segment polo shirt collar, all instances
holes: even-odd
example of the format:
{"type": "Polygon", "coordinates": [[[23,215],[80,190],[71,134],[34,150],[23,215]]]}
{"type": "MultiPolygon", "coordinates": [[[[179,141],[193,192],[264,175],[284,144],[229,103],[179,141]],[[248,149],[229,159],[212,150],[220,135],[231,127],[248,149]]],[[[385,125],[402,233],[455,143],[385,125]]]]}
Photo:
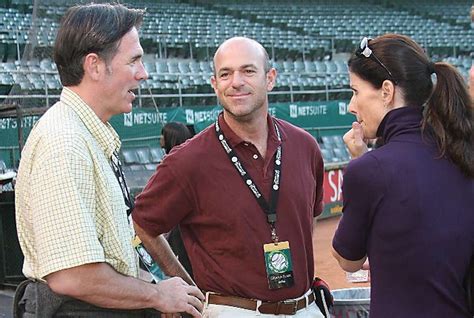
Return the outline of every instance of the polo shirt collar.
{"type": "Polygon", "coordinates": [[[114,151],[119,151],[121,144],[118,134],[109,123],[103,123],[90,107],[84,102],[80,96],[68,88],[64,86],[60,97],[60,101],[72,109],[82,121],[91,134],[97,141],[104,152],[107,158],[111,157],[114,151]]]}
{"type": "MultiPolygon", "coordinates": [[[[268,113],[267,116],[267,122],[269,130],[268,143],[267,147],[274,148],[278,147],[282,143],[278,139],[275,128],[274,123],[275,121],[278,126],[280,133],[282,141],[286,140],[286,135],[281,126],[276,119],[272,118],[268,113]]],[[[226,123],[223,116],[223,112],[221,112],[218,117],[218,123],[231,147],[235,147],[240,144],[247,142],[233,132],[231,128],[226,123]]]]}

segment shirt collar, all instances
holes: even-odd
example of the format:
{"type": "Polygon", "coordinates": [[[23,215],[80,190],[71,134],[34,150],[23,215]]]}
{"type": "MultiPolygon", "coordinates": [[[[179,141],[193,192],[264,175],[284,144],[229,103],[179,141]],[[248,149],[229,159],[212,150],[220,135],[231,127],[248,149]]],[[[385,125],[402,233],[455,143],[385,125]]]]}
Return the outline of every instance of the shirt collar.
{"type": "MultiPolygon", "coordinates": [[[[275,148],[282,143],[278,139],[274,124],[274,120],[278,126],[280,133],[282,141],[286,140],[286,135],[276,119],[267,114],[268,134],[268,143],[267,147],[275,145],[274,149],[275,148]]],[[[233,132],[231,128],[227,124],[224,119],[222,111],[218,117],[218,122],[220,127],[231,147],[235,147],[240,144],[247,142],[233,132]]]]}
{"type": "Polygon", "coordinates": [[[406,106],[395,109],[389,111],[385,116],[379,126],[377,132],[376,136],[383,138],[383,142],[386,143],[394,137],[413,132],[418,132],[422,124],[423,114],[422,115],[423,109],[420,107],[410,106],[406,106]]]}
{"type": "Polygon", "coordinates": [[[107,158],[110,158],[114,151],[119,151],[121,144],[118,134],[109,123],[103,123],[90,107],[84,102],[80,96],[68,88],[64,86],[60,97],[60,101],[72,109],[78,116],[92,135],[98,142],[105,154],[107,158]]]}

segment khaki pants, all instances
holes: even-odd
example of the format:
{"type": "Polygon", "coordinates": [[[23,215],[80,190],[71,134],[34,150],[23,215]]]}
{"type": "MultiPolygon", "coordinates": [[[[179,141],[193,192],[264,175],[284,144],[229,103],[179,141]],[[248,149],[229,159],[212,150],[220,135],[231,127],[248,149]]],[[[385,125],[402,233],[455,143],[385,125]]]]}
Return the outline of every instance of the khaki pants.
{"type": "MultiPolygon", "coordinates": [[[[210,304],[206,304],[203,313],[203,318],[253,318],[251,317],[268,318],[282,317],[293,318],[325,318],[318,307],[315,302],[314,302],[307,307],[297,311],[295,315],[284,315],[262,314],[256,311],[249,310],[230,306],[210,304]]],[[[294,299],[297,300],[302,299],[306,297],[310,292],[309,290],[304,296],[294,299]]]]}

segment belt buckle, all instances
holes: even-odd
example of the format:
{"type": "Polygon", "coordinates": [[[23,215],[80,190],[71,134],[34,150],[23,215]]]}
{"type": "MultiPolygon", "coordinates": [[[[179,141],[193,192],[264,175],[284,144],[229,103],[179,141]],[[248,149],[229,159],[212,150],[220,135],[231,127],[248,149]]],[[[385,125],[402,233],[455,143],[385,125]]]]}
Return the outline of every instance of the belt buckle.
{"type": "Polygon", "coordinates": [[[293,305],[292,312],[288,315],[295,315],[297,313],[298,309],[298,302],[300,301],[296,300],[288,300],[283,302],[288,305],[293,305]]]}

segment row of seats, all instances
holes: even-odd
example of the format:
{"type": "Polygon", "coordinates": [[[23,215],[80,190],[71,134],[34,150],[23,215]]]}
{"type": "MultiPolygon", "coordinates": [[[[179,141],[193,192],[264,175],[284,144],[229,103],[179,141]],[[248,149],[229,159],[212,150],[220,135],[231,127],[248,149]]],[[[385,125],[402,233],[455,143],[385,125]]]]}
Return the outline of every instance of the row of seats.
{"type": "Polygon", "coordinates": [[[422,1],[418,1],[414,2],[411,0],[400,0],[396,2],[400,7],[416,12],[423,15],[431,16],[435,18],[439,18],[444,21],[462,25],[469,25],[469,13],[466,9],[466,4],[469,3],[464,1],[455,3],[457,2],[450,1],[449,4],[445,3],[437,3],[422,1]]]}
{"type": "MultiPolygon", "coordinates": [[[[155,62],[145,62],[145,67],[149,73],[149,80],[141,86],[146,89],[148,86],[154,89],[170,89],[174,90],[205,86],[209,92],[209,79],[212,73],[212,62],[203,62],[185,60],[181,61],[165,60],[155,62]]],[[[341,86],[348,84],[346,63],[339,61],[304,61],[277,61],[273,64],[279,72],[277,86],[341,86]]],[[[24,65],[10,62],[0,64],[0,78],[0,84],[9,85],[19,84],[23,90],[34,89],[44,90],[46,86],[49,90],[61,88],[60,79],[51,61],[43,60],[36,64],[30,62],[24,65]]]]}
{"type": "MultiPolygon", "coordinates": [[[[164,156],[164,152],[162,148],[154,147],[141,147],[137,148],[128,148],[122,149],[121,154],[124,172],[127,179],[128,185],[131,189],[136,190],[143,188],[143,187],[156,169],[157,165],[161,162],[164,156]]],[[[332,136],[322,136],[319,142],[320,147],[325,164],[346,164],[350,159],[350,155],[340,135],[334,135],[332,136]]]]}
{"type": "Polygon", "coordinates": [[[122,157],[123,161],[123,167],[125,171],[151,170],[153,171],[156,169],[156,165],[160,163],[164,156],[164,150],[159,147],[141,147],[139,148],[124,148],[121,152],[122,157]]]}
{"type": "MultiPolygon", "coordinates": [[[[163,149],[159,147],[136,147],[132,148],[123,148],[121,151],[121,157],[123,169],[127,180],[127,184],[134,193],[142,189],[153,173],[156,169],[157,165],[161,163],[165,154],[163,149]]],[[[342,163],[346,163],[351,159],[340,135],[322,136],[319,143],[325,164],[342,163]]],[[[12,191],[10,174],[14,171],[8,168],[3,160],[0,160],[0,186],[2,191],[12,191]]]]}
{"type": "Polygon", "coordinates": [[[30,43],[33,36],[36,43],[40,46],[52,46],[54,42],[59,24],[57,20],[52,20],[47,16],[43,16],[39,18],[33,19],[32,14],[28,13],[22,13],[13,8],[0,8],[0,43],[17,43],[21,44],[30,43]],[[35,32],[30,32],[33,26],[35,32]]]}
{"type": "MultiPolygon", "coordinates": [[[[127,179],[128,186],[135,192],[136,192],[142,189],[156,169],[157,165],[161,162],[164,156],[164,149],[157,147],[139,147],[137,148],[125,148],[121,150],[121,154],[123,165],[123,169],[127,179]]],[[[335,135],[331,136],[322,136],[319,143],[325,164],[346,164],[350,159],[350,155],[340,135],[335,135]]]]}
{"type": "MultiPolygon", "coordinates": [[[[142,6],[147,8],[147,13],[140,31],[142,39],[148,39],[153,43],[171,47],[181,47],[185,44],[192,44],[195,54],[203,53],[202,48],[215,47],[228,37],[236,35],[242,35],[257,38],[266,45],[284,49],[288,48],[292,49],[296,46],[317,47],[323,46],[329,49],[329,41],[325,41],[289,30],[274,27],[263,24],[251,22],[245,19],[237,19],[230,16],[225,16],[214,10],[208,10],[198,6],[193,6],[183,3],[169,4],[164,11],[161,4],[148,3],[142,6]]],[[[0,43],[17,43],[21,44],[34,42],[39,46],[52,46],[57,30],[60,13],[65,11],[68,7],[57,7],[53,9],[41,10],[43,16],[34,23],[35,33],[28,32],[32,26],[32,14],[25,14],[11,9],[0,11],[0,43]],[[33,42],[31,36],[35,36],[33,42]]]]}
{"type": "Polygon", "coordinates": [[[164,156],[164,150],[159,147],[140,147],[138,148],[123,148],[121,151],[121,155],[124,173],[127,180],[127,184],[131,190],[132,194],[138,192],[146,183],[156,169],[157,165],[161,162],[164,156]]]}
{"type": "MultiPolygon", "coordinates": [[[[155,171],[157,164],[160,164],[165,154],[163,149],[159,147],[139,147],[137,148],[125,148],[121,150],[121,155],[123,163],[123,167],[124,171],[137,171],[146,170],[155,171]]],[[[349,159],[347,149],[344,143],[341,135],[332,135],[330,136],[322,136],[319,142],[321,149],[330,150],[338,149],[345,153],[340,159],[345,159],[340,161],[348,161],[349,159]]],[[[337,153],[340,151],[334,151],[337,153]]],[[[329,161],[335,161],[334,159],[329,161]]]]}
{"type": "Polygon", "coordinates": [[[322,48],[326,50],[330,50],[330,41],[325,40],[289,29],[249,20],[248,17],[235,17],[211,6],[206,7],[181,3],[168,4],[164,9],[161,3],[146,4],[147,10],[152,18],[145,18],[142,32],[144,38],[154,39],[158,36],[168,47],[179,43],[192,44],[193,53],[199,57],[207,54],[206,48],[214,49],[227,38],[238,35],[248,36],[256,39],[266,46],[281,50],[285,49],[299,51],[304,47],[308,49],[322,48]]]}
{"type": "MultiPolygon", "coordinates": [[[[123,165],[123,169],[127,179],[127,184],[131,189],[133,191],[137,191],[143,187],[155,170],[157,165],[162,161],[164,154],[163,148],[158,147],[142,147],[138,148],[126,148],[121,150],[121,157],[123,165]]],[[[16,174],[13,169],[8,168],[3,160],[0,160],[0,192],[5,191],[13,191],[12,179],[16,174]]]]}
{"type": "Polygon", "coordinates": [[[319,143],[321,151],[322,156],[325,164],[339,164],[346,163],[350,161],[350,155],[348,150],[342,139],[342,135],[333,135],[331,136],[322,136],[319,143]]]}
{"type": "MultiPolygon", "coordinates": [[[[212,63],[207,61],[183,60],[158,60],[143,63],[149,74],[149,78],[141,87],[145,90],[149,88],[153,89],[175,91],[183,89],[190,93],[199,93],[212,92],[209,79],[212,73],[212,63]]],[[[276,84],[276,89],[281,90],[298,87],[305,87],[309,89],[324,88],[339,88],[348,86],[348,69],[345,61],[294,61],[286,60],[272,62],[279,74],[276,84]]],[[[45,59],[40,61],[29,61],[24,64],[9,62],[0,64],[0,85],[12,85],[17,84],[24,90],[57,90],[61,89],[60,79],[54,63],[49,60],[45,59]]],[[[456,66],[467,80],[472,61],[472,57],[449,57],[445,60],[456,66]]]]}
{"type": "MultiPolygon", "coordinates": [[[[465,26],[466,22],[471,20],[468,15],[469,9],[468,3],[459,5],[458,10],[464,9],[464,22],[459,24],[452,20],[448,23],[441,19],[441,21],[417,14],[407,9],[388,7],[371,3],[320,4],[297,3],[290,6],[285,3],[276,3],[269,6],[265,3],[255,3],[244,5],[240,4],[219,4],[219,6],[228,8],[243,16],[254,16],[257,21],[266,21],[275,25],[283,25],[295,29],[300,29],[307,34],[317,34],[323,36],[333,37],[337,40],[348,40],[355,46],[362,36],[372,36],[385,33],[401,33],[409,35],[427,47],[459,47],[466,51],[472,51],[474,43],[474,30],[465,26]],[[343,25],[339,21],[344,21],[343,25]]],[[[449,7],[452,3],[438,6],[438,11],[449,7]]]]}
{"type": "MultiPolygon", "coordinates": [[[[387,32],[404,33],[413,37],[428,48],[456,48],[467,53],[474,49],[474,30],[467,26],[469,6],[468,2],[458,2],[455,10],[450,10],[451,3],[436,6],[434,15],[423,14],[430,3],[418,5],[414,3],[395,6],[355,1],[350,2],[338,1],[311,3],[313,2],[283,1],[270,4],[257,2],[239,3],[211,2],[207,4],[177,2],[169,1],[135,3],[133,6],[146,8],[147,12],[141,30],[141,36],[144,41],[145,52],[159,52],[168,58],[168,51],[185,53],[188,57],[200,59],[211,56],[216,47],[226,38],[237,35],[253,37],[272,50],[278,59],[290,54],[293,59],[302,54],[330,54],[332,50],[343,51],[352,50],[362,36],[373,36],[387,32]]],[[[39,46],[51,46],[57,31],[59,19],[67,7],[63,5],[52,8],[40,7],[39,18],[32,21],[32,15],[23,13],[13,9],[0,9],[0,43],[17,43],[21,44],[35,42],[39,46]],[[36,32],[29,32],[32,26],[36,32]]]]}

